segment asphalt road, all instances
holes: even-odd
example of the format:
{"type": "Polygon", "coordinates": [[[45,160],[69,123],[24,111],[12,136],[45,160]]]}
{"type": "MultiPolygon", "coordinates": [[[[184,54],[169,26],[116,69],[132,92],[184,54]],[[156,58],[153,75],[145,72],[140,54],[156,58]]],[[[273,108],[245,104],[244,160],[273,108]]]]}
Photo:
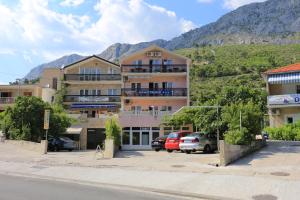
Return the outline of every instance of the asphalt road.
{"type": "Polygon", "coordinates": [[[0,175],[0,200],[172,200],[177,200],[177,198],[159,195],[147,192],[127,191],[123,189],[117,190],[119,189],[102,188],[90,186],[62,182],[49,180],[37,179],[30,178],[24,177],[18,177],[12,176],[0,175]]]}

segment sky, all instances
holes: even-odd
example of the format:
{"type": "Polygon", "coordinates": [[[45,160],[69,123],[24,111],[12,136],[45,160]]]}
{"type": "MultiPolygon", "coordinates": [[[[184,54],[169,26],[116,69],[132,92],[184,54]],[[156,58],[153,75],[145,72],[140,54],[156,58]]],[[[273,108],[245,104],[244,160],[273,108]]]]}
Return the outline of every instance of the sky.
{"type": "Polygon", "coordinates": [[[98,54],[114,43],[136,43],[154,40],[155,39],[164,39],[168,40],[190,30],[207,24],[215,21],[223,15],[243,5],[254,2],[261,2],[266,0],[0,0],[0,84],[5,84],[18,78],[23,78],[33,67],[56,59],[60,57],[74,53],[85,55],[98,54]]]}

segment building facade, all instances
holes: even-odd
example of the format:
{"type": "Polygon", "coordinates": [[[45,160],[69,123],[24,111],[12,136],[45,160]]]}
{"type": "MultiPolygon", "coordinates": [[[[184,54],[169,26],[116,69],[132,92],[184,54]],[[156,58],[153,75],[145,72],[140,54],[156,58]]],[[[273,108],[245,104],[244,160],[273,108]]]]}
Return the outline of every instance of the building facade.
{"type": "Polygon", "coordinates": [[[263,74],[265,80],[267,84],[268,100],[268,110],[270,125],[272,127],[279,127],[285,124],[293,123],[300,120],[300,63],[299,63],[272,70],[270,70],[263,74]]]}
{"type": "Polygon", "coordinates": [[[45,102],[51,103],[54,101],[55,91],[54,89],[47,87],[42,87],[38,85],[23,85],[19,84],[21,85],[0,85],[0,112],[4,111],[7,106],[12,106],[18,96],[34,96],[42,98],[45,102]]]}
{"type": "Polygon", "coordinates": [[[121,59],[122,87],[122,98],[121,96],[122,111],[120,114],[120,123],[123,128],[122,137],[122,149],[147,149],[151,148],[151,140],[157,137],[168,133],[172,131],[183,129],[190,131],[191,127],[165,127],[162,120],[165,115],[170,115],[184,106],[189,105],[189,72],[190,60],[186,58],[168,51],[157,46],[152,46],[121,59]]]}

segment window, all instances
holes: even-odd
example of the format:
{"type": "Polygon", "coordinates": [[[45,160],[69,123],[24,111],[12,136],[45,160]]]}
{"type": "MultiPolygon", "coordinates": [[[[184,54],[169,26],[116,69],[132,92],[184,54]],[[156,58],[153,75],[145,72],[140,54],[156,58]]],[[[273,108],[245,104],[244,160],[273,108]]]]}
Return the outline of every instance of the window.
{"type": "Polygon", "coordinates": [[[159,132],[154,132],[153,130],[152,135],[152,140],[157,139],[155,138],[159,137],[159,132]]]}
{"type": "Polygon", "coordinates": [[[52,88],[56,90],[57,90],[57,78],[53,78],[52,83],[52,88]]]}
{"type": "Polygon", "coordinates": [[[140,145],[140,132],[133,132],[132,135],[132,145],[140,145]]]}
{"type": "Polygon", "coordinates": [[[124,131],[122,137],[122,144],[125,145],[130,145],[130,132],[126,131],[124,131]]]}
{"type": "Polygon", "coordinates": [[[117,89],[108,89],[108,95],[113,95],[111,96],[117,95],[117,89]]]}
{"type": "Polygon", "coordinates": [[[84,95],[87,96],[89,95],[89,90],[85,90],[85,91],[84,95]]]}
{"type": "Polygon", "coordinates": [[[182,130],[188,131],[189,129],[189,127],[182,127],[182,130]]]}
{"type": "Polygon", "coordinates": [[[172,88],[173,87],[173,83],[171,82],[164,82],[162,83],[162,87],[163,89],[168,88],[172,88]]]}
{"type": "Polygon", "coordinates": [[[292,124],[294,122],[293,117],[287,117],[287,122],[288,124],[292,124]]]}
{"type": "Polygon", "coordinates": [[[97,90],[92,90],[92,94],[94,97],[97,93],[97,90]]]}
{"type": "Polygon", "coordinates": [[[32,96],[32,92],[24,92],[24,96],[32,96]]]}
{"type": "Polygon", "coordinates": [[[101,90],[97,90],[97,95],[100,96],[101,94],[101,90]]]}
{"type": "Polygon", "coordinates": [[[297,94],[300,94],[300,85],[298,85],[297,84],[296,89],[297,94]]]}

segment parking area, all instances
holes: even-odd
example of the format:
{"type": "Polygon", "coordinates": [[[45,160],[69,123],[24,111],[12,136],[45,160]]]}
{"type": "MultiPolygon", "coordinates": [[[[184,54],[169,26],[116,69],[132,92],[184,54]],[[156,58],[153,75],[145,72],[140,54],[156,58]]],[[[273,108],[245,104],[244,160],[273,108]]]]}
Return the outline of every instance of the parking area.
{"type": "Polygon", "coordinates": [[[148,170],[171,171],[199,171],[200,169],[215,165],[219,162],[219,154],[215,153],[211,154],[205,154],[201,152],[197,153],[188,154],[177,152],[169,153],[165,151],[161,151],[157,152],[153,151],[121,151],[117,153],[116,158],[112,159],[103,159],[101,153],[97,153],[94,151],[76,151],[70,152],[66,151],[56,152],[50,152],[46,155],[40,155],[36,153],[21,149],[12,145],[2,143],[0,146],[0,160],[3,161],[24,162],[35,163],[40,165],[59,166],[76,166],[85,167],[108,168],[119,168],[148,170]]]}

